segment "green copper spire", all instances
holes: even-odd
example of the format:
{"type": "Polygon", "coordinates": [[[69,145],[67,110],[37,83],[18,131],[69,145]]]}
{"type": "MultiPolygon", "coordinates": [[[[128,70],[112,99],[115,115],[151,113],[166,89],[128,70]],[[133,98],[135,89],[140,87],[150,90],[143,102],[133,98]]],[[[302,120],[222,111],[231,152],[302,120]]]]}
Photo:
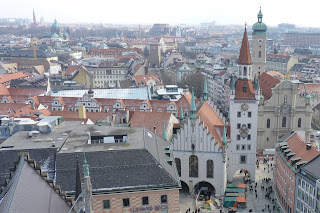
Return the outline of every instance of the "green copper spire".
{"type": "Polygon", "coordinates": [[[260,90],[259,77],[259,75],[255,83],[255,90],[258,91],[260,90]]]}
{"type": "Polygon", "coordinates": [[[235,81],[234,76],[231,76],[230,85],[230,90],[235,90],[235,81]]]}
{"type": "Polygon", "coordinates": [[[204,83],[203,96],[203,100],[206,101],[208,100],[208,96],[207,85],[207,81],[205,76],[204,83]]]}
{"type": "Polygon", "coordinates": [[[191,119],[195,119],[196,108],[195,103],[194,91],[194,87],[192,87],[192,98],[190,110],[191,114],[191,119]]]}
{"type": "Polygon", "coordinates": [[[184,119],[183,110],[182,104],[181,102],[180,115],[180,120],[183,120],[184,119]]]}
{"type": "Polygon", "coordinates": [[[163,129],[162,138],[167,141],[166,127],[165,122],[164,120],[163,123],[163,129]]]}
{"type": "Polygon", "coordinates": [[[224,125],[223,136],[222,143],[223,141],[223,146],[226,146],[227,142],[226,132],[225,123],[224,125]]]}
{"type": "Polygon", "coordinates": [[[89,169],[88,165],[86,160],[85,153],[83,153],[84,155],[84,176],[90,176],[89,169]]]}

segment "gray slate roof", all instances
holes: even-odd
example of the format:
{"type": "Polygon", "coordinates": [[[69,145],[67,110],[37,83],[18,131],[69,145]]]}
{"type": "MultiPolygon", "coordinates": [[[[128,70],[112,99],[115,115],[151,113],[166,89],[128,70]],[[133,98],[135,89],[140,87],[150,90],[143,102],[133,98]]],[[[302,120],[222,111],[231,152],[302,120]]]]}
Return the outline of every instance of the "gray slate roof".
{"type": "Polygon", "coordinates": [[[314,158],[309,162],[302,167],[301,169],[303,170],[312,176],[316,179],[320,179],[320,155],[318,155],[318,156],[314,158]]]}
{"type": "MultiPolygon", "coordinates": [[[[154,188],[178,188],[179,186],[177,182],[155,159],[146,149],[133,150],[125,150],[93,152],[86,152],[86,159],[89,165],[91,181],[93,189],[93,193],[99,191],[110,192],[128,190],[138,190],[154,188]]],[[[79,161],[83,163],[83,153],[78,152],[76,153],[62,153],[57,154],[56,169],[56,181],[61,187],[62,191],[73,192],[75,191],[76,172],[76,155],[79,155],[79,161]]],[[[81,168],[82,173],[83,175],[83,166],[81,168]]]]}
{"type": "Polygon", "coordinates": [[[53,178],[54,176],[55,158],[56,148],[48,148],[46,149],[35,149],[29,150],[31,149],[21,150],[6,150],[0,151],[0,184],[4,184],[7,176],[6,174],[8,174],[10,169],[14,168],[14,163],[19,160],[18,152],[28,152],[31,159],[34,159],[38,166],[39,164],[42,168],[43,172],[48,172],[49,178],[53,178]]]}

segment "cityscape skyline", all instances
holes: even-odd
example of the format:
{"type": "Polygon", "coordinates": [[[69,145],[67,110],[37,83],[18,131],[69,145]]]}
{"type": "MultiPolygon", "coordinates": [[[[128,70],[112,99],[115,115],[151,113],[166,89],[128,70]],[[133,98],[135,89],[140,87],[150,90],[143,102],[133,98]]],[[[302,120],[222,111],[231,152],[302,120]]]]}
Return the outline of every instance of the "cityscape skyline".
{"type": "Polygon", "coordinates": [[[99,0],[93,0],[90,5],[78,4],[73,0],[67,1],[58,0],[53,4],[45,4],[38,0],[33,0],[26,2],[19,0],[14,1],[6,2],[0,10],[0,18],[27,18],[32,20],[32,12],[34,8],[38,22],[42,16],[47,23],[53,22],[55,18],[60,23],[87,23],[120,24],[142,24],[165,23],[172,25],[186,24],[187,25],[197,25],[201,23],[215,22],[219,25],[231,25],[229,24],[242,25],[245,23],[252,26],[257,20],[257,15],[260,6],[262,7],[263,21],[269,26],[275,26],[281,23],[288,23],[303,27],[320,27],[313,15],[316,14],[317,3],[313,2],[314,7],[310,7],[310,4],[296,5],[290,5],[290,10],[283,12],[287,7],[289,1],[280,1],[270,0],[267,4],[255,0],[235,1],[233,0],[217,5],[210,1],[202,1],[200,5],[182,4],[182,1],[176,1],[172,2],[165,0],[160,3],[152,6],[148,1],[142,0],[134,4],[128,1],[123,1],[120,8],[117,2],[108,2],[108,4],[99,0]],[[107,9],[119,7],[119,9],[107,9]],[[15,5],[20,5],[19,9],[15,5]]]}

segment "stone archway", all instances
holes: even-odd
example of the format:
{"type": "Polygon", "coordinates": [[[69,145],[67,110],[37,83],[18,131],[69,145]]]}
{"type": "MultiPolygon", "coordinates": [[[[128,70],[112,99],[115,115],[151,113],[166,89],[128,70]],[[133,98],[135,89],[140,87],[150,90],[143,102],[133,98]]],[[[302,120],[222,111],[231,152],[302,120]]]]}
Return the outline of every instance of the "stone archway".
{"type": "Polygon", "coordinates": [[[183,181],[181,181],[181,187],[180,192],[183,193],[189,193],[189,188],[188,184],[187,184],[183,181]]]}
{"type": "Polygon", "coordinates": [[[211,184],[210,183],[205,181],[201,181],[194,185],[194,191],[197,195],[200,191],[200,193],[205,195],[209,197],[209,199],[212,195],[214,197],[216,193],[215,187],[211,184]]]}

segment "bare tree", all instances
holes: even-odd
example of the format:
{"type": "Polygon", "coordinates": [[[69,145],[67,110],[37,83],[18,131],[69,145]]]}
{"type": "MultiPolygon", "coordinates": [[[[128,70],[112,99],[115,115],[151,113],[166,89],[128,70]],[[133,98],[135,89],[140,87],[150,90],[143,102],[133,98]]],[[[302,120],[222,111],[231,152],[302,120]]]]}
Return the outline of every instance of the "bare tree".
{"type": "Polygon", "coordinates": [[[204,80],[204,76],[200,73],[196,73],[189,75],[185,78],[187,79],[183,79],[180,85],[180,86],[184,87],[182,86],[188,85],[190,92],[191,92],[193,86],[194,88],[194,92],[196,97],[200,98],[203,94],[204,80]]]}

